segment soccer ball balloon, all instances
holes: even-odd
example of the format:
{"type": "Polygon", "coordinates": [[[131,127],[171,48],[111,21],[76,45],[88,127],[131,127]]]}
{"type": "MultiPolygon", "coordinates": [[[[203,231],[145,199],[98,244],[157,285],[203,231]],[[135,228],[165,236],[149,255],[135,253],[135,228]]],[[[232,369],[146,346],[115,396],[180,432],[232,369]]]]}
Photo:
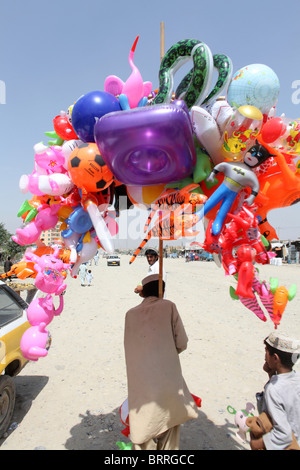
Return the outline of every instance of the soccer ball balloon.
{"type": "Polygon", "coordinates": [[[94,143],[83,143],[71,153],[68,163],[68,169],[71,179],[78,188],[83,189],[89,192],[98,192],[104,190],[112,183],[114,175],[108,168],[102,157],[96,144],[94,143]]]}

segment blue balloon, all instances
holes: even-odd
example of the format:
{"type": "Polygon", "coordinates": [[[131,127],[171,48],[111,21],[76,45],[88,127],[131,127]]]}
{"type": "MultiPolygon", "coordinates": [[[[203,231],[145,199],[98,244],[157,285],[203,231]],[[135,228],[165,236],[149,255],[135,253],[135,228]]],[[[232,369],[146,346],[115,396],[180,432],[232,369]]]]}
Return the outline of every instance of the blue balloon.
{"type": "Polygon", "coordinates": [[[89,143],[95,142],[94,135],[94,128],[96,121],[106,114],[117,111],[121,111],[121,108],[118,99],[110,93],[103,91],[92,91],[80,97],[74,105],[72,112],[72,125],[75,132],[82,141],[89,143]]]}

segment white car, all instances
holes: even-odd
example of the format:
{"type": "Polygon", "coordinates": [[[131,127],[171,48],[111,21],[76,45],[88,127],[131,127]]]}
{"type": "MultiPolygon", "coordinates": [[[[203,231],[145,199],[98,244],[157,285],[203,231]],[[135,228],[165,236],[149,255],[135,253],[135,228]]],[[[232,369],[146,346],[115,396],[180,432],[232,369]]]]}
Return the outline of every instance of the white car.
{"type": "Polygon", "coordinates": [[[120,266],[120,259],[118,255],[114,254],[110,255],[109,255],[107,259],[107,266],[120,266]]]}

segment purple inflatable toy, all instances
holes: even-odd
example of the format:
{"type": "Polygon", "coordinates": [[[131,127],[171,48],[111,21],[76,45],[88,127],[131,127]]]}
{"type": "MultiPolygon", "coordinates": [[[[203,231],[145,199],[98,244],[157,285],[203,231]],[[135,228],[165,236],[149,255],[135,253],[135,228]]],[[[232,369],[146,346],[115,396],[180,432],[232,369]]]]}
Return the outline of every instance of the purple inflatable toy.
{"type": "Polygon", "coordinates": [[[120,182],[127,185],[141,185],[146,186],[174,182],[191,175],[196,162],[196,155],[193,138],[193,132],[188,110],[183,101],[177,101],[171,104],[165,104],[133,109],[127,111],[115,112],[110,113],[99,119],[94,128],[95,139],[104,160],[109,168],[120,182]]]}

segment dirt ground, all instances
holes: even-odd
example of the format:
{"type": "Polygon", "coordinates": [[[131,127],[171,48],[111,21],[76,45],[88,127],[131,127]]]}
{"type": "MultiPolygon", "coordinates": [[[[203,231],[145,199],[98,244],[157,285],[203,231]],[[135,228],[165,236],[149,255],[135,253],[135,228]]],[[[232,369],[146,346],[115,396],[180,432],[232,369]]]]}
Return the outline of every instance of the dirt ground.
{"type": "MultiPolygon", "coordinates": [[[[0,450],[32,450],[36,449],[55,450],[118,450],[117,441],[129,442],[121,433],[123,426],[119,417],[119,407],[127,396],[127,387],[123,345],[124,316],[127,310],[139,303],[141,299],[133,292],[134,288],[147,273],[147,261],[139,256],[131,266],[128,262],[130,257],[123,255],[121,259],[121,267],[108,267],[104,258],[100,258],[99,266],[91,265],[94,278],[91,286],[81,286],[79,279],[68,278],[68,285],[64,300],[65,304],[62,314],[54,319],[48,328],[52,336],[52,344],[47,357],[29,363],[15,379],[17,390],[16,406],[11,426],[5,438],[0,441],[0,450]]],[[[229,294],[229,286],[234,284],[233,278],[225,276],[224,271],[213,262],[197,261],[186,263],[184,259],[164,259],[164,267],[167,272],[167,298],[175,302],[182,318],[189,338],[188,348],[180,356],[184,376],[191,392],[203,399],[198,419],[182,425],[181,450],[244,450],[250,448],[248,442],[244,443],[237,438],[233,415],[227,411],[228,405],[237,410],[243,409],[248,401],[255,403],[255,393],[262,390],[268,378],[262,369],[264,358],[263,339],[275,328],[270,319],[264,323],[238,301],[232,300],[229,294]]],[[[278,277],[279,283],[287,287],[296,282],[299,293],[300,265],[268,266],[259,266],[261,280],[278,277]]],[[[300,293],[287,306],[278,330],[300,339],[300,293]]]]}

